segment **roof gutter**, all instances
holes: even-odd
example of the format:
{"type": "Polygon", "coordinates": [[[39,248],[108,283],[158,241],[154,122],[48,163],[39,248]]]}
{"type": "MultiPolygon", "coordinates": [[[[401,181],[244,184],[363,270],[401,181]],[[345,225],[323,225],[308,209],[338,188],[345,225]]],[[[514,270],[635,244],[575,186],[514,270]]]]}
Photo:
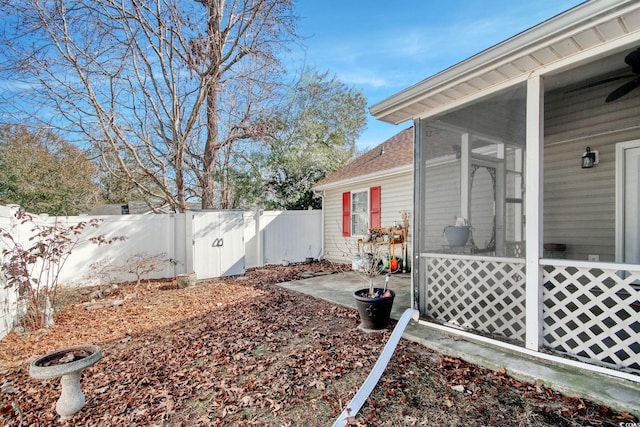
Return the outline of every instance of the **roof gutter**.
{"type": "Polygon", "coordinates": [[[516,35],[434,75],[370,107],[370,113],[378,119],[390,123],[397,124],[412,118],[407,116],[401,120],[394,120],[386,118],[392,113],[425,96],[428,92],[432,93],[444,88],[454,82],[463,80],[479,70],[490,68],[493,64],[512,56],[516,53],[532,47],[541,45],[560,34],[568,32],[582,25],[586,22],[592,22],[614,10],[620,9],[628,4],[632,4],[636,0],[591,0],[577,6],[516,35]]]}

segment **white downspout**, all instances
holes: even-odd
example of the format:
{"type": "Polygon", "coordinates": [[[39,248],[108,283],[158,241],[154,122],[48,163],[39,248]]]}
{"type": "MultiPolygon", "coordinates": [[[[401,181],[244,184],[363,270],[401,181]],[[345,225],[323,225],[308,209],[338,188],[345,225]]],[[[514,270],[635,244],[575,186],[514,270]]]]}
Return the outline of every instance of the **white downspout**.
{"type": "Polygon", "coordinates": [[[405,329],[411,319],[418,322],[419,316],[418,310],[407,308],[397,323],[388,341],[370,373],[356,394],[336,421],[334,422],[333,427],[344,427],[350,417],[355,417],[378,382],[394,352],[397,345],[404,332],[405,329]]]}

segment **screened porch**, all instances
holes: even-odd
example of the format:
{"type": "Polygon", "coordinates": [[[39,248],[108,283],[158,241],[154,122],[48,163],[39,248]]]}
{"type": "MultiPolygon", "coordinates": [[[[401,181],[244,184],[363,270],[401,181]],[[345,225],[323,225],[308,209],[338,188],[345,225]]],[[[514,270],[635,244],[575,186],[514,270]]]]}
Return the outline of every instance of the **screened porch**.
{"type": "Polygon", "coordinates": [[[630,79],[626,57],[636,48],[627,48],[581,64],[505,86],[489,95],[416,122],[415,237],[417,264],[413,295],[424,319],[533,350],[548,352],[640,377],[640,181],[638,173],[640,162],[640,87],[614,101],[606,101],[611,93],[630,79]],[[445,229],[456,224],[468,225],[467,240],[451,242],[445,229]]]}

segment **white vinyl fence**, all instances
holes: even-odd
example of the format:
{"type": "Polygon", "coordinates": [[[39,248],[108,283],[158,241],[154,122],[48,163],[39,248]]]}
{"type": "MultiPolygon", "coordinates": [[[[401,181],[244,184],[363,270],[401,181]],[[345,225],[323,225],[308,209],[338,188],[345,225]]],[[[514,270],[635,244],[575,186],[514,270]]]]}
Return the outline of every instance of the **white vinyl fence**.
{"type": "Polygon", "coordinates": [[[307,258],[319,259],[323,256],[322,235],[322,210],[301,210],[299,211],[269,211],[245,212],[245,259],[247,268],[255,267],[267,264],[278,264],[285,260],[292,263],[303,262],[307,258]]]}
{"type": "MultiPolygon", "coordinates": [[[[154,279],[174,277],[179,274],[195,272],[198,279],[243,274],[246,268],[258,267],[267,264],[280,264],[285,258],[290,262],[300,262],[308,258],[320,258],[322,251],[322,210],[296,211],[262,211],[248,212],[232,211],[192,211],[182,214],[166,214],[60,217],[50,217],[46,215],[34,215],[34,221],[39,224],[53,224],[57,221],[68,225],[97,218],[102,220],[98,228],[87,228],[83,235],[83,242],[73,252],[61,272],[59,283],[65,286],[87,286],[99,284],[102,278],[95,272],[98,266],[116,267],[124,265],[132,255],[143,254],[170,259],[176,263],[153,271],[147,278],[154,279]],[[99,246],[86,242],[87,238],[102,235],[109,238],[123,236],[126,240],[99,246]]],[[[15,325],[17,304],[16,291],[5,287],[6,278],[0,273],[0,340],[15,325]]],[[[11,232],[13,237],[29,248],[33,243],[28,241],[32,224],[19,224],[14,217],[17,206],[0,206],[0,227],[11,232]]],[[[130,273],[120,272],[118,276],[110,275],[112,281],[133,281],[136,277],[130,273]]],[[[6,247],[6,242],[0,240],[0,251],[6,247]]]]}

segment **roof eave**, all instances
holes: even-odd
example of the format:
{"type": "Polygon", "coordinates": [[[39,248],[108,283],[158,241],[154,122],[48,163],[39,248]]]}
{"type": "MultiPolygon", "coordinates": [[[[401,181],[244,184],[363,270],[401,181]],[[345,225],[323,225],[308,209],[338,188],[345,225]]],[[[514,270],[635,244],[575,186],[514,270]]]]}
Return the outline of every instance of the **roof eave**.
{"type": "Polygon", "coordinates": [[[311,189],[314,191],[325,191],[341,187],[350,186],[374,179],[381,179],[409,172],[413,172],[413,163],[407,165],[403,165],[398,167],[382,171],[378,171],[368,174],[345,179],[316,186],[311,189]]]}

